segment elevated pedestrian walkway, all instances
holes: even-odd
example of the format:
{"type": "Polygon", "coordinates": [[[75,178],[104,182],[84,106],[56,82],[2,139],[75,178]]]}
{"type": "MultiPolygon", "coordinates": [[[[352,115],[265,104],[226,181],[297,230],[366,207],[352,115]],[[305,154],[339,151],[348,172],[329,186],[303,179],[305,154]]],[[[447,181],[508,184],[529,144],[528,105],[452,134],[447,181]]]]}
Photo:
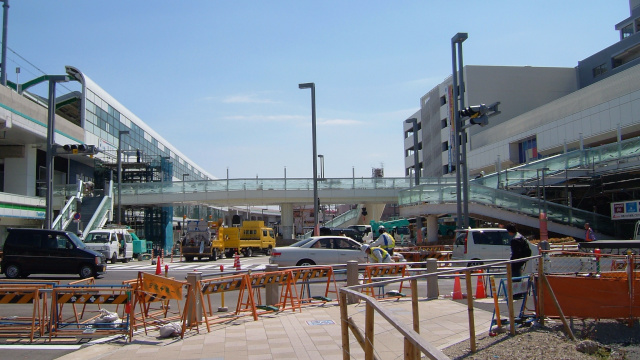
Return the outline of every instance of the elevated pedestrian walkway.
{"type": "MultiPolygon", "coordinates": [[[[469,181],[469,188],[472,216],[514,222],[526,225],[537,224],[540,212],[546,212],[550,231],[581,238],[583,223],[588,222],[601,233],[599,238],[604,239],[613,232],[613,223],[610,218],[594,213],[542,200],[524,194],[531,194],[531,190],[543,185],[540,180],[543,176],[545,185],[562,183],[574,179],[640,169],[640,137],[584,150],[576,150],[494,173],[469,181]]],[[[224,179],[205,181],[130,183],[121,185],[123,206],[136,206],[183,203],[205,203],[215,206],[274,205],[308,203],[313,203],[313,179],[263,179],[224,179]]],[[[318,182],[318,194],[324,203],[399,203],[401,215],[407,217],[430,214],[449,214],[455,212],[456,194],[456,182],[454,177],[432,178],[422,178],[416,187],[411,178],[398,178],[333,178],[318,182]]],[[[358,212],[351,212],[331,222],[331,226],[340,226],[351,222],[358,212]]],[[[74,192],[73,186],[57,189],[56,195],[61,196],[74,192]]]]}

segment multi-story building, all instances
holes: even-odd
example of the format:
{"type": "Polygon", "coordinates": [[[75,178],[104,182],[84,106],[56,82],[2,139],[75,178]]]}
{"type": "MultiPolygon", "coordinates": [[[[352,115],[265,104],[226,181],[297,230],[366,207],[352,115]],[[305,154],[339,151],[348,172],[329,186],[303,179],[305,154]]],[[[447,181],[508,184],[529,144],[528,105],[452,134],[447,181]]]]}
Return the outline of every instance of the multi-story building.
{"type": "MultiPolygon", "coordinates": [[[[216,179],[192,161],[79,70],[69,66],[66,73],[79,84],[78,89],[56,97],[54,144],[61,147],[68,144],[96,145],[102,152],[90,157],[59,152],[54,158],[53,185],[76,184],[79,180],[94,182],[96,188],[102,189],[105,182],[115,178],[117,148],[121,150],[123,175],[122,182],[135,182],[205,180],[216,179]]],[[[4,232],[8,226],[42,226],[45,209],[46,148],[48,113],[47,100],[30,92],[27,87],[34,81],[28,81],[20,86],[10,83],[8,87],[0,87],[0,212],[0,239],[4,239],[4,232]]],[[[163,243],[166,237],[170,237],[173,214],[173,207],[140,210],[139,214],[147,219],[159,220],[152,229],[150,221],[145,228],[147,239],[163,243]]],[[[65,89],[58,85],[58,92],[65,89]]]]}
{"type": "MultiPolygon", "coordinates": [[[[631,16],[614,26],[620,33],[620,41],[579,62],[575,68],[548,68],[524,66],[465,66],[463,70],[464,92],[463,97],[465,106],[500,102],[500,114],[490,118],[487,126],[473,126],[468,128],[466,141],[468,176],[472,178],[484,173],[495,172],[554,155],[625,140],[640,136],[640,4],[640,0],[629,0],[631,16]]],[[[422,177],[441,177],[455,175],[454,132],[452,128],[453,112],[452,98],[453,94],[452,78],[449,77],[420,98],[420,110],[407,118],[418,118],[419,160],[422,177]]],[[[413,125],[403,120],[405,175],[412,176],[414,165],[413,125]]],[[[609,209],[604,198],[599,202],[592,199],[582,203],[583,208],[609,216],[609,209]]],[[[640,196],[627,191],[625,195],[608,194],[608,201],[640,196]]],[[[619,194],[622,187],[628,187],[629,183],[617,186],[619,194]]],[[[565,199],[564,204],[572,203],[565,199]]]]}

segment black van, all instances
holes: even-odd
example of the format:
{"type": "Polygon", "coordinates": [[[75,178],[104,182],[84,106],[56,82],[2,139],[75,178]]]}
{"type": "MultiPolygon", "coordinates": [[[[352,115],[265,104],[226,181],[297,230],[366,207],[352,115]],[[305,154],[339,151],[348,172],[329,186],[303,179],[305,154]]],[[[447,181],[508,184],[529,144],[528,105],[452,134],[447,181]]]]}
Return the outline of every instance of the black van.
{"type": "Polygon", "coordinates": [[[73,233],[65,231],[34,229],[27,229],[9,228],[9,233],[4,245],[1,265],[1,272],[8,278],[25,278],[31,274],[79,274],[81,279],[106,273],[106,262],[102,254],[86,248],[84,243],[73,233]]]}

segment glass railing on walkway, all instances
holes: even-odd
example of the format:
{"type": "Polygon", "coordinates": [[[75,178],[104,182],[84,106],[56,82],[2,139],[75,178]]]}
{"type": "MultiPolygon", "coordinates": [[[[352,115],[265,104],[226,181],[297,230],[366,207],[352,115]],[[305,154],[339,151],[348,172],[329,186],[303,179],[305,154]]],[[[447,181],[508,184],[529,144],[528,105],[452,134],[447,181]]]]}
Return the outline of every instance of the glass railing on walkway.
{"type": "MultiPolygon", "coordinates": [[[[166,182],[138,183],[128,183],[122,184],[122,196],[153,194],[177,194],[198,192],[243,191],[270,190],[313,190],[313,179],[288,179],[284,178],[276,179],[261,179],[222,179],[206,181],[166,182]]],[[[393,189],[400,190],[413,187],[413,179],[401,177],[403,178],[329,178],[318,181],[318,190],[378,190],[393,189]]],[[[455,183],[455,178],[422,178],[420,183],[439,184],[446,184],[455,183]]],[[[57,186],[54,190],[54,196],[69,196],[76,185],[57,186]]]]}
{"type": "Polygon", "coordinates": [[[72,185],[75,187],[75,194],[69,198],[59,214],[52,223],[51,228],[55,230],[65,230],[69,224],[73,219],[73,215],[77,212],[78,208],[77,203],[82,200],[83,190],[83,182],[79,181],[76,185],[72,185]]]}
{"type": "Polygon", "coordinates": [[[498,172],[489,174],[483,177],[470,180],[473,183],[493,188],[511,188],[519,186],[529,181],[538,179],[541,175],[541,169],[546,168],[545,175],[548,176],[568,170],[573,169],[594,169],[598,166],[604,164],[614,161],[627,161],[635,159],[640,161],[640,136],[622,141],[583,150],[574,150],[565,154],[561,154],[542,159],[498,172]]]}
{"type": "MultiPolygon", "coordinates": [[[[613,224],[610,218],[597,214],[554,203],[544,201],[540,199],[517,194],[508,191],[470,184],[469,191],[469,201],[514,212],[538,218],[540,211],[546,210],[548,220],[558,223],[581,228],[588,221],[594,228],[603,233],[613,234],[613,224]]],[[[400,191],[398,204],[403,206],[427,203],[432,204],[456,203],[456,190],[455,183],[451,186],[441,186],[425,184],[415,188],[400,191]]]]}

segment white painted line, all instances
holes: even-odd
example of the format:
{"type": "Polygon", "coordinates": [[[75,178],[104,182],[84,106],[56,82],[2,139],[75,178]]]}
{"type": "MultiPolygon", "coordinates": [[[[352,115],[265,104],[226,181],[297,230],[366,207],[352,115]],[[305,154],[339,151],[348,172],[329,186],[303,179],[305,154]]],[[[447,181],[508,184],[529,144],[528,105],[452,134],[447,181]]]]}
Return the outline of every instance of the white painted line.
{"type": "Polygon", "coordinates": [[[75,350],[79,349],[82,345],[0,345],[0,349],[17,350],[75,350]]]}

